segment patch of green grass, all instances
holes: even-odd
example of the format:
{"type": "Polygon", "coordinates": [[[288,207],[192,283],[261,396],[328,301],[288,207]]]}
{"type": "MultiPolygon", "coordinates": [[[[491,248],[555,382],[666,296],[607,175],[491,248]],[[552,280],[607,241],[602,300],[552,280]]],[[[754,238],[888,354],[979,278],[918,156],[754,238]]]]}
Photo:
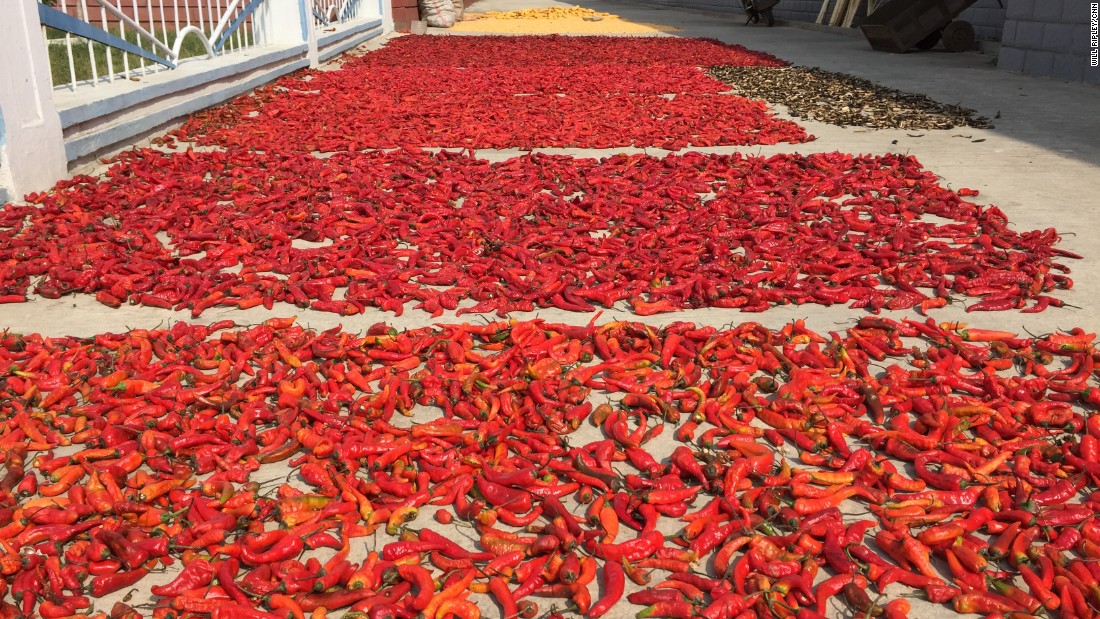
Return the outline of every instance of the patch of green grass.
{"type": "MultiPolygon", "coordinates": [[[[77,81],[93,79],[92,60],[94,58],[96,74],[101,78],[108,74],[107,54],[110,53],[113,70],[117,73],[122,72],[124,57],[132,70],[141,66],[142,58],[96,42],[91,42],[91,55],[87,39],[73,35],[72,40],[72,65],[77,81]]],[[[52,28],[47,28],[47,42],[53,86],[68,84],[71,78],[69,58],[67,48],[62,42],[66,33],[52,28]]],[[[188,35],[182,43],[180,59],[206,55],[206,51],[200,39],[193,35],[188,35]]],[[[239,32],[246,46],[252,44],[252,32],[244,26],[239,32]]],[[[138,45],[139,34],[127,29],[124,39],[138,45]]],[[[226,48],[235,48],[238,35],[236,31],[226,44],[226,48]]],[[[141,40],[141,47],[163,57],[159,50],[153,50],[147,41],[141,40]]],[[[167,40],[175,42],[175,31],[169,30],[167,40]]],[[[116,26],[109,31],[116,36],[120,36],[119,30],[116,26]]],[[[146,65],[155,64],[148,60],[144,60],[146,65]]]]}

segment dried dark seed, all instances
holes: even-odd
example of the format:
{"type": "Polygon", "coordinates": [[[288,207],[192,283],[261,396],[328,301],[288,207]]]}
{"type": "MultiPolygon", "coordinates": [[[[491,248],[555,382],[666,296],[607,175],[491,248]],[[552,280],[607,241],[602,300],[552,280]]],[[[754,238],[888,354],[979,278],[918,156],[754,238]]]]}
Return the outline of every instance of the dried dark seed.
{"type": "Polygon", "coordinates": [[[842,126],[864,126],[874,128],[926,129],[947,129],[964,126],[980,128],[993,128],[987,118],[975,116],[975,111],[958,105],[943,104],[923,95],[893,89],[856,77],[815,68],[795,67],[779,68],[767,67],[716,66],[709,69],[712,76],[735,87],[739,94],[787,107],[791,116],[842,126]]]}

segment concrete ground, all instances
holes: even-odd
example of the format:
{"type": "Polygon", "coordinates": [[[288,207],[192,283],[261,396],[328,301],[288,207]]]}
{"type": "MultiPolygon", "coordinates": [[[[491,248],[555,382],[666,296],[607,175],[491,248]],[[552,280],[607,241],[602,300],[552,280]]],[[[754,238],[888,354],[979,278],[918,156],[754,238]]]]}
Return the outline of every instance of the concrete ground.
{"type": "MultiPolygon", "coordinates": [[[[1037,315],[1009,312],[966,314],[959,305],[934,312],[937,320],[966,321],[980,327],[1041,333],[1078,326],[1094,331],[1100,328],[1100,110],[1100,88],[1020,76],[996,70],[991,56],[937,52],[897,55],[872,51],[863,39],[791,27],[743,27],[738,17],[652,7],[626,2],[581,0],[580,5],[640,22],[670,24],[681,29],[675,36],[710,37],[771,53],[795,63],[848,73],[969,107],[995,120],[994,130],[958,129],[942,131],[871,130],[839,127],[797,120],[819,139],[807,144],[704,149],[711,152],[773,153],[838,151],[877,154],[900,152],[913,154],[952,188],[969,187],[982,190],[978,201],[997,205],[1006,212],[1017,231],[1055,226],[1065,236],[1061,246],[1086,257],[1071,264],[1075,288],[1057,295],[1078,308],[1049,309],[1037,315]]],[[[188,314],[130,306],[112,310],[86,296],[0,306],[0,326],[15,332],[83,335],[141,327],[151,328],[190,318],[188,314]]],[[[808,305],[774,308],[762,314],[747,315],[727,310],[705,309],[657,315],[640,320],[657,325],[684,320],[719,326],[750,319],[774,329],[797,318],[806,318],[809,327],[823,333],[853,324],[864,313],[843,308],[808,305]]],[[[302,323],[320,329],[342,324],[348,331],[361,331],[377,321],[387,321],[398,327],[417,327],[439,322],[464,322],[448,314],[437,320],[411,309],[399,318],[375,310],[359,316],[343,317],[278,304],[274,311],[215,309],[202,314],[202,323],[230,318],[241,324],[255,323],[274,315],[297,315],[302,323]]],[[[549,0],[481,0],[467,10],[478,12],[560,4],[549,0]]],[[[548,309],[514,318],[542,317],[551,321],[585,324],[594,316],[548,309]]],[[[945,608],[913,601],[915,617],[943,616],[945,608]]],[[[545,149],[552,152],[582,156],[602,156],[623,151],[545,149]]],[[[600,320],[637,319],[624,306],[604,313],[600,320]]],[[[478,151],[477,155],[494,160],[518,155],[521,151],[478,151]]],[[[624,604],[611,615],[629,617],[638,609],[624,604]]],[[[286,470],[265,469],[265,478],[280,478],[286,470]]],[[[578,445],[595,437],[577,436],[578,445]]],[[[430,522],[425,512],[417,526],[430,522]]],[[[671,450],[671,442],[653,448],[671,450]]],[[[893,318],[916,314],[893,312],[893,318]]],[[[490,617],[496,607],[484,605],[490,617]]]]}

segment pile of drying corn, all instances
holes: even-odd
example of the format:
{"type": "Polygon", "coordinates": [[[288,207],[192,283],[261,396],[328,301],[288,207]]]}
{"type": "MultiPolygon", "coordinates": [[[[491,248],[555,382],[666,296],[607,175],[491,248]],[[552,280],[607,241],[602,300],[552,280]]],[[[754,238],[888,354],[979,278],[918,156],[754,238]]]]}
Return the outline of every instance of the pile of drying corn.
{"type": "Polygon", "coordinates": [[[551,7],[541,7],[499,12],[495,11],[483,13],[478,16],[483,19],[535,19],[586,18],[618,18],[611,13],[601,12],[577,6],[553,6],[551,7]]]}

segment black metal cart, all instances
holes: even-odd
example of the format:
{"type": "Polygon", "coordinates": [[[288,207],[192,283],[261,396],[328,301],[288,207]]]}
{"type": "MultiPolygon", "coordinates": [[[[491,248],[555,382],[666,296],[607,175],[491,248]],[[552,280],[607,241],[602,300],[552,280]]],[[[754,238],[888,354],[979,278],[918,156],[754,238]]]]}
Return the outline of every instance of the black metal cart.
{"type": "Polygon", "coordinates": [[[969,22],[954,19],[978,0],[891,0],[878,8],[865,19],[860,28],[874,50],[903,53],[913,48],[924,50],[931,49],[941,40],[948,51],[959,52],[974,49],[975,35],[973,27],[969,22]]]}
{"type": "Polygon", "coordinates": [[[779,3],[779,0],[740,0],[748,18],[745,25],[752,23],[759,23],[762,18],[768,27],[773,26],[775,21],[772,8],[779,3]]]}

